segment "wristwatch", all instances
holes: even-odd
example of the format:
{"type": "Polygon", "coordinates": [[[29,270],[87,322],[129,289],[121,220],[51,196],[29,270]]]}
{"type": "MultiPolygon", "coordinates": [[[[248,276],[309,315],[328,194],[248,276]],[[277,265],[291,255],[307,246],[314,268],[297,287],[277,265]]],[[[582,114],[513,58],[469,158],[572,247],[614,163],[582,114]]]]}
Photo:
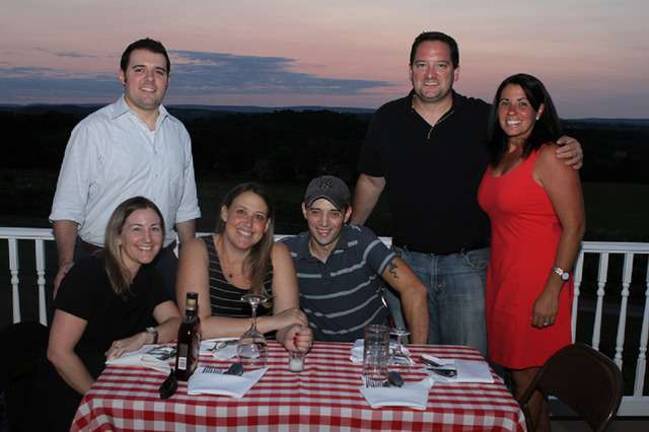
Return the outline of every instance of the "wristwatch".
{"type": "Polygon", "coordinates": [[[158,331],[156,327],[147,327],[146,330],[146,332],[153,335],[153,340],[152,344],[157,344],[158,342],[158,331]]]}
{"type": "Polygon", "coordinates": [[[562,281],[568,281],[570,278],[570,272],[566,271],[561,268],[557,266],[554,266],[552,270],[555,274],[559,276],[562,281]]]}

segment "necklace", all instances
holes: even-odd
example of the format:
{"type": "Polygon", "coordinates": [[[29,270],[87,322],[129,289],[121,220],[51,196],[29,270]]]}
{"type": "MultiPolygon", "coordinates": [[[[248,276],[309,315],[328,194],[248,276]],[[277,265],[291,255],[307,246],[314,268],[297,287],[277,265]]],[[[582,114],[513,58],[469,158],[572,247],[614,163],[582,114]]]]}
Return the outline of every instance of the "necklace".
{"type": "Polygon", "coordinates": [[[234,264],[230,262],[229,258],[225,252],[226,251],[223,251],[221,259],[221,267],[223,271],[230,280],[234,279],[235,271],[232,269],[235,267],[234,264]]]}
{"type": "Polygon", "coordinates": [[[242,264],[233,263],[228,254],[224,246],[222,237],[219,237],[218,241],[216,242],[218,246],[216,251],[218,252],[221,269],[223,273],[227,278],[228,280],[233,281],[236,275],[237,278],[244,275],[241,270],[234,270],[238,267],[240,268],[242,264]]]}

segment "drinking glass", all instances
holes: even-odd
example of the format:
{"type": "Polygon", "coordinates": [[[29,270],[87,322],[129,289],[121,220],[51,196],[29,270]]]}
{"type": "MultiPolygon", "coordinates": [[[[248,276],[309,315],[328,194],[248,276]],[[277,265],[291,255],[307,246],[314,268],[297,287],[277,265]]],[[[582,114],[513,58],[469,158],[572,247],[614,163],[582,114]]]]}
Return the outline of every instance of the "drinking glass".
{"type": "Polygon", "coordinates": [[[389,355],[389,330],[388,326],[372,324],[365,327],[364,334],[363,369],[363,379],[365,387],[381,387],[387,382],[387,378],[389,355]]]}
{"type": "Polygon", "coordinates": [[[305,353],[300,351],[290,351],[289,354],[289,362],[288,367],[289,371],[294,372],[302,372],[304,369],[305,353]]]}
{"type": "Polygon", "coordinates": [[[409,353],[404,350],[403,338],[409,335],[410,333],[407,329],[400,327],[395,327],[390,329],[390,334],[396,336],[396,342],[392,356],[392,360],[394,364],[408,366],[412,365],[412,362],[409,353]]]}
{"type": "Polygon", "coordinates": [[[268,356],[267,349],[267,342],[263,334],[258,331],[256,327],[256,315],[258,305],[266,299],[264,295],[251,293],[242,296],[241,301],[248,302],[251,307],[251,312],[252,322],[250,328],[240,337],[237,349],[239,360],[242,364],[245,370],[261,368],[266,365],[268,356]]]}

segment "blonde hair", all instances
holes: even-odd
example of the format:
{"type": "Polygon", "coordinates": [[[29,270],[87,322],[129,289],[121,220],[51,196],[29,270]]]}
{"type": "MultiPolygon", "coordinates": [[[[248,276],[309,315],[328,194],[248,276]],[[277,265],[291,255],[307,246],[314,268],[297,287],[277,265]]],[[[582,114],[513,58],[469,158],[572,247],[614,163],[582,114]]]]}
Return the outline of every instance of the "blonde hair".
{"type": "Polygon", "coordinates": [[[105,233],[105,238],[103,254],[104,260],[104,267],[113,290],[119,296],[125,297],[130,293],[129,289],[131,280],[130,275],[122,260],[119,243],[119,239],[125,224],[126,220],[133,212],[143,209],[153,209],[160,219],[160,226],[163,237],[165,231],[164,220],[158,207],[150,200],[141,196],[136,196],[121,203],[113,212],[108,222],[105,233]]]}

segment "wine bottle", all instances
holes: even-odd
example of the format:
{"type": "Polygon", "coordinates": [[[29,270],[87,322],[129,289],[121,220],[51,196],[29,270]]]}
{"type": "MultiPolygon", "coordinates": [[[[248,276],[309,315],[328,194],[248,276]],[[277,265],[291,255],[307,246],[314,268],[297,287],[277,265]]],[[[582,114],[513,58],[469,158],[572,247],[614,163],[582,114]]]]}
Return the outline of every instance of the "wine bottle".
{"type": "Polygon", "coordinates": [[[194,292],[188,292],[186,295],[185,310],[185,315],[178,332],[175,373],[178,380],[183,381],[187,381],[198,365],[200,344],[200,320],[197,312],[198,306],[197,302],[198,294],[194,292]]]}

